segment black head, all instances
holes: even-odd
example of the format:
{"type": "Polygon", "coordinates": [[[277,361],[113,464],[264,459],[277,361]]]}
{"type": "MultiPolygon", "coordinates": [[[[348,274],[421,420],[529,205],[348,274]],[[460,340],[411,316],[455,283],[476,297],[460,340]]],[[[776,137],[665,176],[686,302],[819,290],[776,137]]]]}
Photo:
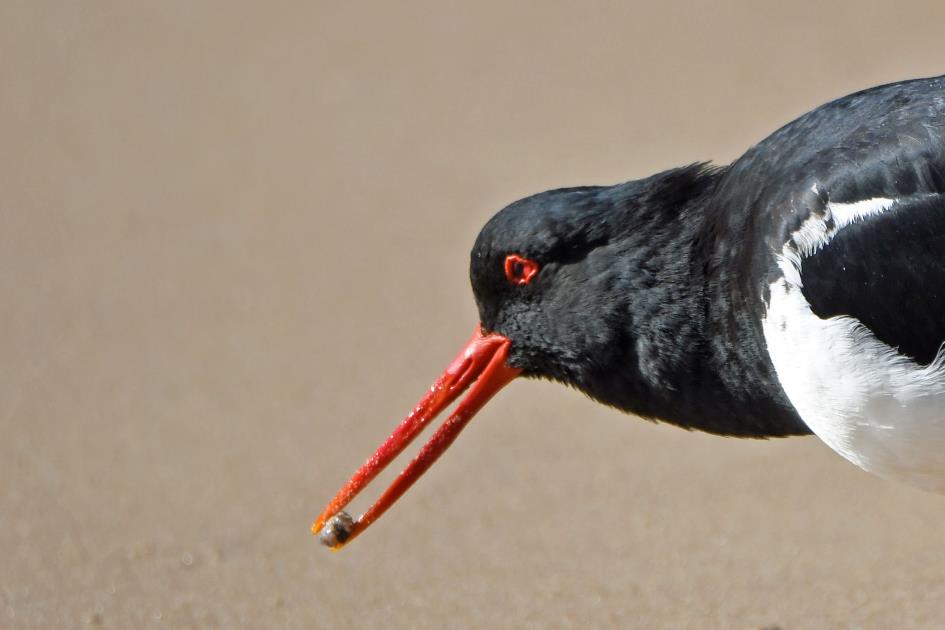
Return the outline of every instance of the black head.
{"type": "Polygon", "coordinates": [[[580,387],[596,398],[620,405],[609,390],[627,390],[627,379],[641,368],[657,386],[665,376],[656,362],[670,321],[655,322],[653,315],[668,314],[670,320],[685,319],[685,313],[673,313],[672,289],[687,280],[688,270],[674,243],[683,238],[682,209],[710,178],[701,164],[610,187],[586,187],[552,190],[517,201],[497,213],[482,229],[472,250],[470,276],[483,328],[503,334],[512,341],[509,364],[522,369],[526,375],[547,377],[580,387]],[[505,270],[508,257],[520,257],[536,263],[538,271],[527,283],[516,282],[505,270]]]}
{"type": "Polygon", "coordinates": [[[483,329],[500,333],[512,340],[509,364],[523,369],[526,374],[549,377],[568,381],[583,358],[593,356],[620,331],[603,315],[614,296],[607,286],[616,280],[619,263],[602,255],[612,249],[608,246],[616,236],[608,227],[609,202],[601,187],[584,187],[549,191],[515,202],[498,213],[482,229],[471,252],[470,275],[483,329]],[[531,265],[527,271],[535,271],[527,280],[518,265],[531,265]]]}
{"type": "Polygon", "coordinates": [[[471,252],[470,275],[482,326],[512,339],[509,364],[523,369],[526,375],[552,378],[578,387],[598,399],[627,408],[625,397],[634,395],[631,381],[647,387],[672,388],[674,339],[691,327],[688,299],[690,295],[687,246],[693,221],[686,220],[687,208],[714,184],[714,170],[700,163],[623,184],[551,190],[515,202],[494,215],[481,231],[471,252]],[[511,283],[505,272],[505,259],[510,256],[520,256],[537,263],[538,273],[526,284],[511,283]]]}

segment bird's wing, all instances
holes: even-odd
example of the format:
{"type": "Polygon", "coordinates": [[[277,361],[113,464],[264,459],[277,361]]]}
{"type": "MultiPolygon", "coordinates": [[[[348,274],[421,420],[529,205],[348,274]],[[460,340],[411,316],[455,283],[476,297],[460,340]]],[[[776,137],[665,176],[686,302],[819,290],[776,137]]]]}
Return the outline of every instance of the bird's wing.
{"type": "Polygon", "coordinates": [[[945,442],[945,356],[939,351],[945,338],[945,223],[945,195],[925,192],[901,198],[877,197],[851,202],[826,202],[823,208],[811,210],[776,257],[781,274],[769,284],[761,324],[767,351],[782,389],[806,425],[837,452],[866,470],[932,490],[945,492],[945,458],[940,445],[945,442]]]}
{"type": "MultiPolygon", "coordinates": [[[[898,200],[874,201],[871,214],[855,219],[837,231],[827,244],[801,262],[800,269],[802,292],[814,313],[824,319],[836,316],[851,316],[865,326],[881,341],[921,364],[931,364],[945,340],[945,194],[922,194],[898,200]]],[[[830,218],[837,224],[837,212],[855,207],[851,204],[834,204],[830,218]]]]}
{"type": "Polygon", "coordinates": [[[848,315],[871,330],[879,340],[921,363],[930,363],[945,340],[945,79],[940,77],[885,86],[840,99],[808,114],[759,145],[758,152],[780,174],[770,176],[773,183],[760,207],[769,220],[749,249],[756,258],[765,257],[766,278],[755,278],[762,290],[783,272],[785,248],[793,248],[805,298],[815,314],[823,318],[848,315]]]}

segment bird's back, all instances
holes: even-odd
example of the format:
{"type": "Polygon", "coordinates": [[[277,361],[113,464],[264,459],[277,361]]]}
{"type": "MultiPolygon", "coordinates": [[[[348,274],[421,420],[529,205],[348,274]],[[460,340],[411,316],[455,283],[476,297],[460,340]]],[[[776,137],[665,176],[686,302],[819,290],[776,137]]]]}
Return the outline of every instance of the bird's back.
{"type": "Polygon", "coordinates": [[[865,469],[945,492],[945,371],[939,351],[945,336],[945,77],[880,86],[834,101],[781,128],[733,164],[720,185],[714,210],[715,234],[736,235],[735,243],[714,242],[711,254],[716,301],[715,324],[733,339],[760,339],[781,389],[805,423],[835,450],[865,469]],[[741,322],[729,307],[757,315],[741,322]]]}

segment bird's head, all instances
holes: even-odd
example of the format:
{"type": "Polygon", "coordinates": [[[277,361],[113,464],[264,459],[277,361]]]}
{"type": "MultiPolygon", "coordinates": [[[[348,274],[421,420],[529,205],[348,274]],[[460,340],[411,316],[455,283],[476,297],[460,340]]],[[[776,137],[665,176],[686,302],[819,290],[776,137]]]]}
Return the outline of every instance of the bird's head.
{"type": "Polygon", "coordinates": [[[615,199],[612,188],[588,187],[548,191],[517,201],[496,214],[482,229],[471,252],[470,278],[479,312],[482,330],[510,339],[508,365],[528,376],[545,377],[581,386],[595,367],[611,361],[627,331],[617,321],[627,315],[628,292],[621,290],[628,281],[632,264],[626,255],[635,249],[632,228],[635,200],[625,194],[615,199]]]}

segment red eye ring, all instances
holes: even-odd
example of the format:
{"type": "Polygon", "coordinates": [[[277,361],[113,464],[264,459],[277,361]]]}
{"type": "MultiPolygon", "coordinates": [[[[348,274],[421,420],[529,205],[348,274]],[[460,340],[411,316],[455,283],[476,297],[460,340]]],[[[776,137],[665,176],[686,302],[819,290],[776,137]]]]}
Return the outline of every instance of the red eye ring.
{"type": "Polygon", "coordinates": [[[510,283],[521,286],[529,283],[537,274],[539,270],[539,266],[537,262],[523,257],[516,254],[510,254],[505,259],[504,266],[505,276],[510,283]]]}

